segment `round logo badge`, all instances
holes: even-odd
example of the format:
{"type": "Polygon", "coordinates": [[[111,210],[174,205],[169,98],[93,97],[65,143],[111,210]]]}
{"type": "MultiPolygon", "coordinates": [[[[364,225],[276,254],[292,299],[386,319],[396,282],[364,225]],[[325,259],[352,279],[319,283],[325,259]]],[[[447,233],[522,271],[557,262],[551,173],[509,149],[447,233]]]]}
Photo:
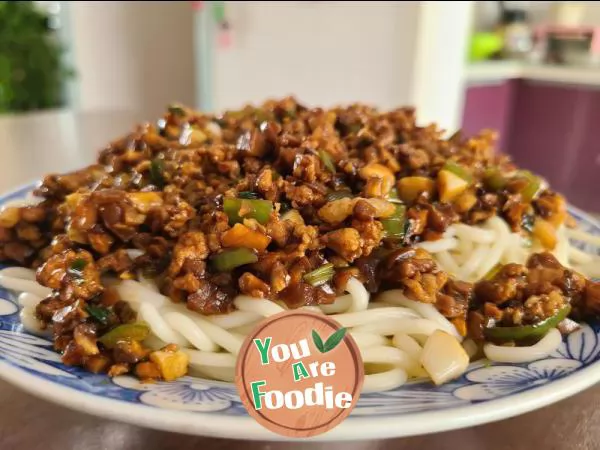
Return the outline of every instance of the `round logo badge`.
{"type": "Polygon", "coordinates": [[[236,385],[243,403],[248,412],[259,424],[276,433],[289,437],[310,437],[327,432],[343,421],[350,413],[358,401],[364,380],[364,368],[358,347],[346,329],[327,316],[307,311],[287,311],[270,317],[258,325],[254,331],[247,336],[238,357],[236,369],[236,385]]]}

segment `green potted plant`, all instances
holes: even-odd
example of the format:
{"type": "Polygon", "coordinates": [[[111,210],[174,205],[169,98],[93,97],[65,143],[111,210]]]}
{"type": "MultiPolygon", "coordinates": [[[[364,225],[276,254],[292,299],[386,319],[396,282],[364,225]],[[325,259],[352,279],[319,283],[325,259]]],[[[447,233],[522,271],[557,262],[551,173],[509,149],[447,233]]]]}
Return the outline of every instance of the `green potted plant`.
{"type": "Polygon", "coordinates": [[[31,1],[0,1],[0,113],[24,112],[64,106],[64,81],[73,74],[65,65],[62,57],[63,49],[48,25],[48,14],[31,1]]]}

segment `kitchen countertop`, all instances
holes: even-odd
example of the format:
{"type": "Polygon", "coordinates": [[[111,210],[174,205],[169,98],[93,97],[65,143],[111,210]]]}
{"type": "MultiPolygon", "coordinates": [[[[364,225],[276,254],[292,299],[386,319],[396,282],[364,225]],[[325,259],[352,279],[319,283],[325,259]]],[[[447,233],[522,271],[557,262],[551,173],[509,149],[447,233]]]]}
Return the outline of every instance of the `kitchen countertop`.
{"type": "Polygon", "coordinates": [[[572,66],[565,66],[542,64],[537,64],[515,61],[487,61],[467,64],[464,76],[465,81],[469,84],[483,84],[493,82],[500,82],[505,80],[518,78],[539,81],[566,84],[572,84],[594,86],[600,86],[600,67],[572,66]]]}
{"type": "MultiPolygon", "coordinates": [[[[486,425],[432,435],[381,441],[369,441],[349,443],[297,444],[236,441],[195,437],[151,430],[98,418],[37,399],[0,380],[0,449],[23,450],[55,450],[137,449],[152,450],[162,448],[220,450],[243,448],[247,450],[277,450],[299,448],[338,450],[404,449],[467,450],[529,450],[533,448],[548,450],[590,450],[600,448],[600,385],[559,403],[525,415],[486,425]]],[[[0,119],[0,191],[4,191],[40,176],[48,171],[72,169],[92,161],[95,150],[128,129],[139,117],[135,113],[113,112],[78,114],[63,111],[0,119]]]]}

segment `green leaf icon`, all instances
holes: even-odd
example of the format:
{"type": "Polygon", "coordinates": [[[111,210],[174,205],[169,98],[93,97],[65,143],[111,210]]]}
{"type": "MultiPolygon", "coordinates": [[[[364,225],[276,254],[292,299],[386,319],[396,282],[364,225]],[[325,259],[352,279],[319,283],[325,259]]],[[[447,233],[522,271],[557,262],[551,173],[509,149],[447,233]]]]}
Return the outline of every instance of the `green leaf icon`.
{"type": "Polygon", "coordinates": [[[313,341],[318,350],[322,353],[326,353],[332,350],[341,342],[345,335],[347,330],[345,327],[343,327],[336,331],[323,343],[322,339],[316,331],[317,330],[312,330],[312,335],[313,341]]]}
{"type": "Polygon", "coordinates": [[[326,353],[332,350],[341,342],[345,335],[347,330],[344,326],[331,335],[327,340],[324,345],[323,353],[326,353]]]}
{"type": "Polygon", "coordinates": [[[324,345],[322,340],[316,330],[312,330],[312,335],[313,341],[318,350],[322,353],[324,353],[324,345]]]}

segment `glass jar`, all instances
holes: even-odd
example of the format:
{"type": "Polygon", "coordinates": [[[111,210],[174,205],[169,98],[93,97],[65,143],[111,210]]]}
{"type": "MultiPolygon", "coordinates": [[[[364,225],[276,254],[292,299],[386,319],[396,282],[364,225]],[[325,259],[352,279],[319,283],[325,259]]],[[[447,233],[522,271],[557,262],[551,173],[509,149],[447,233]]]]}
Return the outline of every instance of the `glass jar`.
{"type": "Polygon", "coordinates": [[[525,11],[521,10],[508,10],[504,12],[502,32],[504,44],[503,55],[509,59],[524,59],[533,48],[533,42],[532,31],[527,21],[527,15],[525,11]]]}

